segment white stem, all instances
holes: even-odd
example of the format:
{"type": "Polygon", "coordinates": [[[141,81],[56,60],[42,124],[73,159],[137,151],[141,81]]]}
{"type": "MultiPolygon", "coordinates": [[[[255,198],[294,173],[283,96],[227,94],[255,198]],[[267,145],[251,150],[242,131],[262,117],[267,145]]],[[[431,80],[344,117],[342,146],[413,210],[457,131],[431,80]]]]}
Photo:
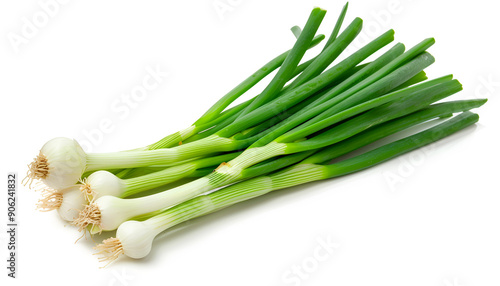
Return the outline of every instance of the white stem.
{"type": "Polygon", "coordinates": [[[201,194],[237,181],[241,176],[241,170],[254,164],[276,156],[283,154],[287,144],[273,142],[263,147],[253,148],[245,151],[239,156],[228,163],[223,165],[214,172],[205,177],[166,191],[152,195],[144,197],[132,199],[124,199],[108,196],[104,196],[96,200],[95,204],[99,210],[101,218],[100,229],[94,229],[94,232],[99,230],[114,230],[122,223],[134,217],[166,208],[183,202],[201,194]]]}
{"type": "Polygon", "coordinates": [[[141,167],[145,167],[153,165],[165,165],[165,166],[177,164],[181,161],[218,152],[227,151],[232,151],[235,140],[221,137],[213,135],[202,139],[175,147],[156,150],[144,151],[116,152],[112,153],[93,153],[87,154],[86,171],[90,171],[106,169],[134,168],[141,167]]]}
{"type": "Polygon", "coordinates": [[[131,199],[122,199],[111,196],[103,196],[96,200],[95,203],[99,210],[101,215],[100,230],[114,230],[122,223],[136,216],[162,209],[169,206],[174,205],[189,199],[197,195],[213,189],[209,179],[204,177],[172,189],[156,194],[144,197],[131,199]]]}
{"type": "Polygon", "coordinates": [[[205,215],[253,198],[261,196],[272,191],[297,185],[312,181],[324,179],[328,178],[327,168],[321,165],[307,164],[299,164],[280,172],[267,176],[262,176],[234,184],[230,186],[214,192],[196,197],[186,202],[165,210],[161,213],[146,220],[141,222],[135,221],[127,221],[120,225],[117,231],[116,238],[120,241],[124,254],[130,257],[138,259],[147,256],[151,249],[154,238],[162,232],[176,225],[191,219],[205,215]]]}

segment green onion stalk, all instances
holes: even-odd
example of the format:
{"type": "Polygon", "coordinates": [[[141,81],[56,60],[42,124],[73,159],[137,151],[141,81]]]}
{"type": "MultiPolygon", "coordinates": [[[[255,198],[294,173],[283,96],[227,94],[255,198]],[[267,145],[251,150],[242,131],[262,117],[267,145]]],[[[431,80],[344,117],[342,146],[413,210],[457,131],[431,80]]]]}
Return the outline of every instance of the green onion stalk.
{"type": "MultiPolygon", "coordinates": [[[[129,257],[138,259],[147,256],[150,252],[154,238],[160,233],[174,226],[191,219],[212,213],[241,202],[261,196],[270,192],[315,181],[334,178],[362,170],[373,166],[446,137],[473,124],[478,121],[478,115],[470,112],[465,112],[441,124],[416,134],[385,145],[360,155],[332,164],[325,162],[340,154],[338,146],[334,145],[319,152],[298,163],[279,171],[261,175],[245,181],[240,182],[208,194],[201,195],[163,211],[144,221],[128,221],[120,225],[114,238],[105,239],[96,249],[101,256],[100,260],[111,262],[123,254],[129,257]]],[[[358,135],[359,144],[363,144],[378,132],[368,131],[365,136],[358,135]]],[[[349,139],[356,141],[355,137],[349,139]]]]}

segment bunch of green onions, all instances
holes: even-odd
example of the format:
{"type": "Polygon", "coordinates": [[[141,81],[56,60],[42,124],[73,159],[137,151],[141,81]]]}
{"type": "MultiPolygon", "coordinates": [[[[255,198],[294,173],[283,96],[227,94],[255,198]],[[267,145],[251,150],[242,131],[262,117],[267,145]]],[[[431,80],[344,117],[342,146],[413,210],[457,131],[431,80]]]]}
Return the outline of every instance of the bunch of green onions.
{"type": "Polygon", "coordinates": [[[310,60],[301,63],[307,50],[318,45],[326,36],[316,34],[326,12],[319,8],[313,9],[303,29],[297,27],[291,28],[297,38],[292,48],[270,61],[220,99],[189,127],[169,135],[150,145],[132,150],[112,153],[85,153],[76,141],[65,138],[56,138],[46,143],[29,167],[26,183],[30,185],[33,180],[42,182],[46,188],[38,206],[44,211],[57,210],[64,220],[70,221],[82,231],[93,234],[117,229],[116,238],[108,238],[97,248],[103,256],[102,260],[112,261],[122,254],[135,258],[145,257],[150,251],[155,236],[177,224],[273,191],[314,181],[332,178],[359,171],[443,138],[477,122],[479,116],[469,111],[484,104],[486,99],[461,100],[435,103],[462,90],[461,84],[450,75],[428,80],[424,70],[434,62],[434,57],[426,51],[434,44],[434,38],[425,39],[407,51],[402,43],[394,44],[370,63],[365,60],[394,41],[394,30],[389,30],[341,61],[336,60],[362,30],[362,19],[356,18],[341,32],[341,28],[347,9],[346,3],[322,51],[310,60]],[[439,118],[450,118],[436,126],[349,159],[330,164],[332,160],[400,131],[439,118]],[[233,102],[274,71],[278,71],[261,93],[246,101],[232,107],[233,102]],[[150,195],[146,192],[174,182],[189,178],[189,182],[150,195]]]}

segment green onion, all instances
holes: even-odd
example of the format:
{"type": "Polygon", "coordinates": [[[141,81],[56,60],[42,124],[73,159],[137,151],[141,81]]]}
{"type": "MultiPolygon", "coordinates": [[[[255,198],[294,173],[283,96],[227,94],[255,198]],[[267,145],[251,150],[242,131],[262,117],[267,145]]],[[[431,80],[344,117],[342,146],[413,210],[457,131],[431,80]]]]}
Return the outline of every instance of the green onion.
{"type": "Polygon", "coordinates": [[[251,127],[274,116],[296,104],[324,88],[353,68],[366,58],[380,49],[392,41],[394,37],[394,31],[390,30],[368,44],[338,64],[316,77],[270,102],[237,119],[237,120],[227,127],[218,132],[217,135],[221,137],[228,137],[233,135],[240,131],[251,127]]]}
{"type": "Polygon", "coordinates": [[[314,181],[333,178],[348,174],[365,169],[390,159],[441,139],[469,126],[477,122],[479,117],[475,113],[466,112],[443,123],[414,135],[402,139],[349,159],[331,165],[300,163],[279,172],[257,177],[222,189],[208,194],[202,195],[171,208],[145,221],[128,221],[120,225],[116,234],[116,238],[109,238],[96,248],[102,256],[101,261],[112,261],[122,254],[138,259],[147,256],[151,249],[153,239],[160,233],[182,222],[220,210],[227,207],[268,193],[272,191],[290,187],[314,181]]]}
{"type": "Polygon", "coordinates": [[[332,43],[325,47],[321,54],[315,58],[311,63],[287,88],[292,89],[321,74],[341,53],[355,38],[361,30],[362,26],[362,20],[359,18],[355,18],[352,22],[340,36],[332,43]]]}
{"type": "Polygon", "coordinates": [[[76,141],[65,138],[55,138],[44,145],[34,162],[30,164],[27,181],[40,180],[53,190],[46,189],[37,207],[44,212],[56,208],[63,219],[70,220],[82,231],[93,233],[118,229],[115,238],[108,239],[98,247],[105,260],[112,260],[123,254],[133,258],[143,258],[150,252],[153,239],[161,232],[183,222],[262,195],[272,191],[319,180],[333,178],[365,169],[450,135],[477,122],[479,116],[468,111],[482,106],[486,99],[463,100],[435,103],[462,90],[462,84],[451,75],[428,80],[425,70],[436,60],[427,51],[436,41],[432,38],[425,39],[407,51],[402,43],[395,44],[370,63],[364,61],[394,40],[394,30],[389,30],[344,59],[337,62],[339,57],[361,32],[363,20],[356,18],[341,32],[348,5],[346,4],[340,14],[327,42],[319,54],[300,64],[306,52],[325,38],[316,34],[326,12],[319,8],[313,9],[303,29],[297,26],[291,29],[296,38],[293,48],[272,60],[221,98],[190,126],[146,147],[123,152],[101,153],[85,153],[76,141]],[[444,123],[348,159],[340,157],[393,134],[424,123],[449,117],[444,123]],[[233,102],[279,67],[277,73],[257,96],[231,107],[233,102]],[[152,190],[163,186],[163,191],[152,190]],[[341,162],[330,163],[334,159],[341,162]]]}
{"type": "Polygon", "coordinates": [[[326,43],[324,48],[323,51],[336,40],[338,34],[342,25],[344,19],[348,8],[348,3],[346,3],[341,11],[341,12],[338,18],[335,26],[329,38],[326,43]]]}
{"type": "Polygon", "coordinates": [[[85,198],[82,194],[80,190],[79,186],[73,186],[57,191],[46,189],[42,191],[42,198],[38,202],[37,209],[43,212],[51,211],[56,210],[61,218],[66,221],[72,221],[78,217],[80,212],[88,203],[85,198]]]}
{"type": "MultiPolygon", "coordinates": [[[[354,107],[296,132],[297,136],[289,140],[285,140],[294,134],[280,138],[262,147],[249,148],[236,158],[221,166],[207,176],[173,189],[149,196],[133,199],[122,199],[110,196],[101,197],[87,207],[75,222],[83,231],[90,223],[93,227],[91,231],[112,230],[130,218],[178,204],[201,194],[237,181],[242,179],[243,170],[262,161],[278,156],[313,150],[331,145],[353,136],[371,127],[411,113],[419,110],[438,100],[462,90],[459,82],[455,80],[449,80],[442,82],[442,78],[430,82],[431,84],[423,83],[380,97],[354,107]],[[305,141],[295,142],[294,141],[357,114],[361,114],[305,141]],[[95,219],[89,221],[89,217],[95,219]],[[406,97],[405,101],[400,100],[406,97]]],[[[426,60],[429,56],[423,55],[422,60],[426,60]]]]}
{"type": "MultiPolygon", "coordinates": [[[[467,100],[453,101],[435,104],[421,110],[370,128],[354,136],[333,145],[320,149],[302,152],[270,159],[254,165],[241,171],[241,179],[246,179],[251,178],[269,173],[299,162],[303,160],[303,163],[326,163],[333,159],[362,147],[390,135],[421,123],[435,118],[439,118],[446,115],[464,111],[479,107],[487,101],[479,99],[477,100],[467,100]]],[[[164,210],[150,213],[132,218],[140,220],[151,217],[154,213],[160,213],[164,210]]]]}
{"type": "Polygon", "coordinates": [[[277,74],[263,92],[258,96],[255,99],[242,113],[240,117],[247,114],[251,111],[273,99],[279,93],[286,83],[291,77],[297,66],[304,55],[323,19],[327,11],[318,8],[313,9],[305,26],[294,46],[283,63],[277,74]]]}
{"type": "Polygon", "coordinates": [[[113,196],[121,198],[125,198],[152,189],[193,176],[197,170],[210,167],[212,170],[219,165],[238,156],[242,152],[235,152],[217,156],[204,158],[190,161],[176,166],[156,168],[161,170],[153,172],[144,175],[126,179],[122,179],[110,172],[102,170],[92,173],[79,184],[59,191],[44,190],[43,195],[38,204],[38,208],[42,211],[58,210],[60,215],[64,220],[71,221],[79,217],[79,213],[88,203],[102,196],[113,196]]]}
{"type": "MultiPolygon", "coordinates": [[[[368,76],[400,55],[404,52],[404,45],[398,44],[373,62],[341,82],[323,94],[317,99],[306,107],[303,108],[304,112],[299,112],[270,128],[270,130],[257,141],[250,146],[253,147],[258,147],[263,146],[292,128],[316,115],[317,113],[325,110],[332,105],[330,101],[335,99],[334,103],[339,100],[337,99],[337,95],[351,87],[362,78],[368,76]]],[[[351,88],[348,93],[351,94],[357,90],[351,88]]]]}
{"type": "Polygon", "coordinates": [[[301,33],[302,33],[302,29],[298,26],[294,26],[290,29],[291,31],[297,39],[298,39],[301,33]]]}

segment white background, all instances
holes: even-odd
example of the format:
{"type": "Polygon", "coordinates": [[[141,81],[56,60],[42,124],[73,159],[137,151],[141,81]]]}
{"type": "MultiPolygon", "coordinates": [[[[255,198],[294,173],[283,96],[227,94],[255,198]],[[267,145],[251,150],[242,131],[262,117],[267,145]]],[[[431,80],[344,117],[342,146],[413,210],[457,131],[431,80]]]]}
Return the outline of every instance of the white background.
{"type": "MultiPolygon", "coordinates": [[[[396,29],[396,39],[409,47],[428,37],[435,37],[438,43],[429,50],[438,60],[427,71],[430,78],[452,73],[464,84],[464,90],[454,99],[488,97],[490,101],[477,112],[482,116],[479,123],[432,146],[353,175],[281,191],[188,223],[164,234],[155,242],[152,254],[144,260],[122,259],[102,270],[93,253],[91,240],[74,242],[80,235],[73,227],[59,220],[56,213],[40,213],[34,209],[39,194],[20,186],[18,212],[19,229],[18,280],[7,279],[4,264],[7,256],[4,226],[1,235],[1,279],[11,285],[273,285],[410,285],[464,286],[500,284],[500,189],[498,185],[500,95],[498,8],[494,1],[370,1],[351,1],[344,27],[357,15],[365,20],[364,37],[372,38],[390,28],[396,29]],[[320,263],[313,256],[321,241],[335,241],[336,248],[320,263]],[[301,278],[289,273],[296,265],[306,274],[301,278]],[[389,176],[399,178],[395,184],[389,176]]],[[[0,7],[0,92],[2,100],[1,125],[1,175],[14,170],[21,176],[44,142],[58,136],[76,138],[95,152],[115,151],[143,146],[188,125],[218,98],[270,59],[294,45],[294,38],[289,28],[294,25],[303,26],[311,9],[317,5],[329,11],[319,32],[329,34],[344,3],[337,1],[247,1],[243,0],[173,1],[70,1],[56,6],[44,24],[42,1],[2,1],[0,7]],[[133,102],[134,107],[127,107],[123,94],[129,94],[141,84],[149,69],[158,69],[167,75],[145,96],[133,102]],[[31,24],[37,16],[37,29],[24,38],[25,17],[31,24]],[[10,41],[14,34],[25,39],[18,47],[10,41]],[[87,139],[86,133],[94,134],[94,144],[87,139]],[[216,9],[214,5],[231,8],[226,11],[216,9]]],[[[0,211],[3,224],[6,211],[3,195],[0,211]]],[[[255,95],[264,85],[260,85],[249,94],[255,95]]],[[[306,56],[319,52],[317,47],[306,56]]]]}

